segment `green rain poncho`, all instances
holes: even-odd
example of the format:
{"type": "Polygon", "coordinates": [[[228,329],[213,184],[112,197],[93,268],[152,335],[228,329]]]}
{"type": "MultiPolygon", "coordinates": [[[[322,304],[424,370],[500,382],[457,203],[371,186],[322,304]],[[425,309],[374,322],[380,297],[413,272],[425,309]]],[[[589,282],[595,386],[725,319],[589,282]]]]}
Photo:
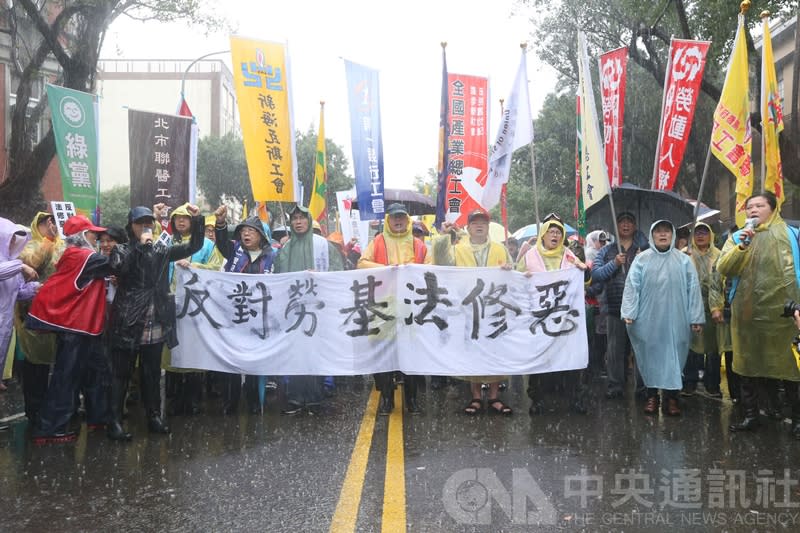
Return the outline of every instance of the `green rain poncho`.
{"type": "Polygon", "coordinates": [[[740,232],[733,233],[725,245],[716,267],[723,276],[734,278],[735,290],[731,303],[731,327],[733,350],[733,371],[744,376],[800,381],[800,374],[791,351],[791,340],[798,332],[792,320],[781,317],[784,304],[788,299],[798,301],[800,297],[796,279],[794,254],[787,227],[776,209],[767,221],[759,225],[750,245],[743,249],[739,246],[740,232]]]}
{"type": "Polygon", "coordinates": [[[632,264],[626,280],[621,307],[621,318],[634,320],[627,328],[642,378],[647,387],[669,390],[678,390],[682,388],[682,370],[687,358],[691,334],[691,324],[704,324],[704,309],[697,274],[689,257],[674,248],[675,238],[674,226],[670,247],[662,253],[654,246],[653,229],[662,221],[657,221],[651,227],[649,236],[650,248],[637,255],[632,264]]]}
{"type": "Polygon", "coordinates": [[[280,250],[275,261],[274,272],[279,273],[295,272],[307,270],[326,271],[339,271],[344,270],[344,262],[341,254],[335,246],[323,237],[312,233],[312,218],[308,209],[302,206],[297,206],[289,212],[290,215],[296,211],[302,212],[309,219],[308,230],[302,234],[297,234],[292,229],[290,238],[280,250]]]}
{"type": "Polygon", "coordinates": [[[706,250],[701,250],[695,246],[690,248],[691,258],[697,272],[705,310],[705,325],[702,332],[693,334],[690,349],[694,352],[700,354],[716,354],[718,350],[717,328],[711,317],[711,308],[709,302],[709,293],[712,283],[715,264],[721,253],[719,249],[714,246],[714,231],[706,224],[701,222],[695,225],[695,230],[702,226],[710,232],[710,243],[706,250]]]}

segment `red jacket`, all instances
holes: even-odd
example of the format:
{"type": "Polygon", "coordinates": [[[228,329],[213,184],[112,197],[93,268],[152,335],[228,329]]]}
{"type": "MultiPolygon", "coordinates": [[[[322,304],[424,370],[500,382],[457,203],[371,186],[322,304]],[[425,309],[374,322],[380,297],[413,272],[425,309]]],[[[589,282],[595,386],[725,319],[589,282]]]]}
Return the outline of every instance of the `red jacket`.
{"type": "Polygon", "coordinates": [[[106,301],[105,281],[101,278],[93,279],[81,288],[77,285],[79,279],[94,252],[86,248],[68,247],[57,264],[55,273],[49,277],[32,302],[29,315],[33,318],[56,329],[96,336],[101,334],[104,328],[106,301]]]}

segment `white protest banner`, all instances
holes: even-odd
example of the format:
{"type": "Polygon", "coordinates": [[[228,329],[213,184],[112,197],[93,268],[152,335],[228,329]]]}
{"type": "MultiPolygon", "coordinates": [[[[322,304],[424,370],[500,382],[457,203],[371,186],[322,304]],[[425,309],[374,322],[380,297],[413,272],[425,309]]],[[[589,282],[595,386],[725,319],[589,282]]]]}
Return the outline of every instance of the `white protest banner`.
{"type": "Polygon", "coordinates": [[[177,269],[177,333],[180,344],[172,352],[173,366],[258,375],[355,375],[398,370],[409,374],[454,375],[494,375],[538,373],[586,368],[588,357],[582,272],[575,268],[527,276],[498,268],[467,268],[411,265],[330,273],[305,271],[285,274],[251,275],[177,269]]]}
{"type": "Polygon", "coordinates": [[[76,210],[73,202],[67,201],[51,201],[51,208],[59,234],[62,238],[64,237],[63,230],[63,226],[67,219],[68,219],[76,214],[76,210]]]}

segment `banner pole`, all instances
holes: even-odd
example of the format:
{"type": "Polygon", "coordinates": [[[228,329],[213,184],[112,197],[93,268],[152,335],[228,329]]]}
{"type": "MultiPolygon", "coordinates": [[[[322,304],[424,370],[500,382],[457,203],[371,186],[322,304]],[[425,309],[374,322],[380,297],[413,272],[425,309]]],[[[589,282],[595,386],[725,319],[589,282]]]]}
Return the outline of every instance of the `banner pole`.
{"type": "MultiPolygon", "coordinates": [[[[536,173],[535,165],[534,142],[535,133],[531,138],[530,147],[530,156],[531,164],[532,180],[534,199],[535,214],[537,226],[537,235],[541,224],[541,219],[539,213],[539,206],[536,173]]],[[[524,56],[526,55],[527,49],[527,42],[523,42],[519,44],[524,56]]],[[[529,95],[525,103],[530,111],[530,102],[529,95]]],[[[528,83],[527,78],[525,81],[526,87],[528,83]]],[[[532,115],[529,111],[529,115],[532,119],[532,115]]],[[[527,90],[525,94],[529,94],[527,90]]]]}

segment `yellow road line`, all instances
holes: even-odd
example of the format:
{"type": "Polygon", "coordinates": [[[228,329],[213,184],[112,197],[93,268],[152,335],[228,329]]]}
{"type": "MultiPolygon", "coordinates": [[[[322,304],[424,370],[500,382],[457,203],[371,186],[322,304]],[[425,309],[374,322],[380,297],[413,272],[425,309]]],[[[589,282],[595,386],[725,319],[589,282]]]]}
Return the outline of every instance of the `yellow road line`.
{"type": "MultiPolygon", "coordinates": [[[[382,533],[397,533],[406,531],[406,504],[403,429],[403,407],[401,391],[399,387],[395,391],[395,408],[389,418],[383,507],[382,524],[382,533]]],[[[411,379],[410,375],[405,379],[411,379]]]]}
{"type": "Polygon", "coordinates": [[[379,397],[379,392],[373,389],[369,397],[366,408],[354,447],[331,525],[330,533],[349,533],[355,531],[369,454],[373,437],[376,414],[379,397]]]}

